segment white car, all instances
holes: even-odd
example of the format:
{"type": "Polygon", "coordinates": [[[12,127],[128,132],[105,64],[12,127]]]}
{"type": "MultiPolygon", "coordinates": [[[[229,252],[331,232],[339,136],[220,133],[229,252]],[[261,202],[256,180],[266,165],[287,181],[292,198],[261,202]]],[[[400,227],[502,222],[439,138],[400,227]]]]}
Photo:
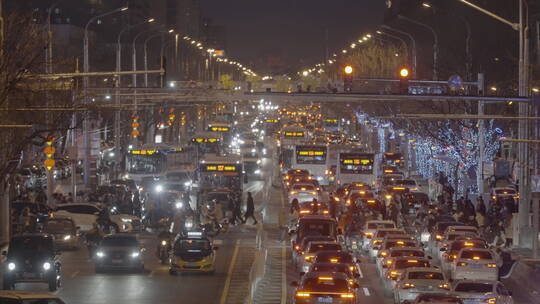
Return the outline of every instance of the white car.
{"type": "Polygon", "coordinates": [[[421,244],[417,241],[415,237],[407,237],[403,235],[387,235],[384,240],[375,258],[376,266],[381,274],[383,269],[382,265],[383,261],[389,254],[391,249],[396,248],[402,248],[413,247],[420,248],[421,244]]]}
{"type": "MultiPolygon", "coordinates": [[[[72,204],[68,204],[60,205],[53,214],[68,217],[72,219],[77,227],[80,227],[80,231],[89,231],[97,220],[98,216],[102,209],[97,205],[85,203],[74,203],[72,204]]],[[[125,214],[119,214],[112,210],[111,209],[110,219],[116,225],[113,228],[113,232],[132,232],[141,220],[136,216],[125,214]]]]}
{"type": "Polygon", "coordinates": [[[458,231],[452,231],[454,232],[449,232],[445,233],[445,234],[442,241],[437,243],[435,250],[436,251],[438,255],[439,261],[443,261],[445,252],[440,250],[442,249],[440,248],[448,248],[451,244],[454,241],[458,239],[471,238],[477,238],[478,234],[470,232],[458,231]]]}
{"type": "Polygon", "coordinates": [[[382,228],[376,230],[370,243],[368,246],[369,254],[370,257],[374,258],[376,257],[384,239],[387,235],[396,235],[400,234],[402,235],[406,235],[406,233],[404,229],[393,228],[393,229],[386,228],[382,228]]]}
{"type": "Polygon", "coordinates": [[[393,264],[395,259],[402,257],[421,258],[426,257],[424,250],[422,248],[404,247],[396,247],[388,250],[387,256],[383,259],[382,259],[379,271],[379,275],[383,276],[387,269],[393,264]]]}
{"type": "Polygon", "coordinates": [[[364,250],[368,245],[373,237],[377,229],[382,228],[387,228],[389,229],[396,228],[396,224],[393,221],[389,220],[371,220],[366,222],[363,229],[364,235],[362,246],[364,250]]]}
{"type": "Polygon", "coordinates": [[[497,200],[499,198],[510,198],[519,199],[519,194],[514,188],[506,187],[496,187],[498,188],[493,188],[491,191],[491,197],[493,200],[497,200]]]}
{"type": "Polygon", "coordinates": [[[405,300],[410,301],[414,300],[420,294],[445,292],[450,290],[450,285],[447,281],[443,273],[440,269],[431,267],[427,268],[419,268],[409,268],[397,279],[394,291],[394,303],[401,304],[405,300]]]}
{"type": "Polygon", "coordinates": [[[395,287],[397,279],[410,268],[430,268],[433,266],[428,258],[423,258],[399,257],[394,259],[392,264],[388,267],[386,273],[382,276],[385,292],[392,292],[395,287]]]}
{"type": "Polygon", "coordinates": [[[501,282],[494,280],[464,280],[456,283],[452,289],[453,293],[458,296],[462,300],[464,304],[496,304],[513,304],[512,292],[507,289],[501,282]]]}
{"type": "Polygon", "coordinates": [[[295,199],[300,203],[308,201],[319,200],[319,195],[317,190],[314,185],[310,184],[295,184],[289,193],[289,200],[290,204],[295,199]]]}
{"type": "Polygon", "coordinates": [[[489,249],[471,248],[464,248],[459,251],[456,258],[451,265],[451,275],[454,280],[498,280],[499,261],[498,256],[489,249]]]}

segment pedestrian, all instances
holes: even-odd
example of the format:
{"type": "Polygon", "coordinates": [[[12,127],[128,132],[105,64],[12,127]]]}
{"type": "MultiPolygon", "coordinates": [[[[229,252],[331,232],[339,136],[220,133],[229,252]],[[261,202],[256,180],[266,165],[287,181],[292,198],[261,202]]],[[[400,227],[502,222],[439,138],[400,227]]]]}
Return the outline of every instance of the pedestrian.
{"type": "Polygon", "coordinates": [[[68,194],[67,203],[71,204],[72,203],[74,202],[73,195],[70,191],[68,194]]]}
{"type": "Polygon", "coordinates": [[[484,216],[486,215],[486,206],[482,197],[483,196],[480,196],[477,198],[476,213],[479,213],[484,216]]]}
{"type": "Polygon", "coordinates": [[[246,203],[246,211],[244,215],[244,218],[243,223],[246,223],[248,219],[248,218],[252,218],[254,222],[253,224],[256,225],[258,222],[254,214],[255,210],[254,207],[254,203],[253,198],[251,192],[248,192],[247,195],[248,195],[246,203]]]}
{"type": "Polygon", "coordinates": [[[233,199],[233,201],[234,206],[233,207],[233,213],[231,222],[236,225],[237,220],[238,222],[239,223],[243,223],[245,222],[243,218],[242,219],[241,208],[241,203],[238,199],[238,196],[235,197],[237,198],[233,199]]]}

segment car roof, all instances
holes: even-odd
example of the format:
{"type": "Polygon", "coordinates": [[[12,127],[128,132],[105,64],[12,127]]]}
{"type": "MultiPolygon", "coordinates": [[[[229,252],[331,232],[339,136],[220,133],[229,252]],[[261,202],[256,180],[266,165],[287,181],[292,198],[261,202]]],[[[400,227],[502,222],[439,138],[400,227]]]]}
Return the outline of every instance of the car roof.
{"type": "Polygon", "coordinates": [[[433,267],[410,267],[412,268],[407,268],[406,271],[407,273],[414,272],[423,272],[427,271],[434,272],[443,273],[443,271],[441,269],[433,267]]]}
{"type": "Polygon", "coordinates": [[[455,283],[455,285],[457,285],[461,283],[476,283],[491,284],[495,284],[500,282],[501,281],[493,280],[470,280],[464,279],[466,280],[460,280],[455,283]]]}
{"type": "Polygon", "coordinates": [[[485,248],[474,248],[464,247],[466,248],[462,248],[461,251],[479,251],[488,252],[492,253],[493,252],[489,249],[485,248]]]}
{"type": "Polygon", "coordinates": [[[395,257],[396,262],[397,261],[402,260],[414,260],[429,261],[429,258],[425,257],[414,257],[406,256],[408,257],[401,256],[399,257],[395,257]]]}
{"type": "Polygon", "coordinates": [[[343,274],[345,273],[335,272],[307,272],[303,277],[304,280],[307,279],[315,278],[323,276],[327,276],[339,279],[346,280],[348,279],[347,275],[343,274]]]}
{"type": "Polygon", "coordinates": [[[417,247],[393,247],[388,249],[390,252],[395,251],[415,251],[424,252],[423,248],[417,247]]]}
{"type": "Polygon", "coordinates": [[[58,299],[58,297],[52,294],[44,292],[23,291],[19,290],[0,290],[0,297],[18,299],[58,299]]]}

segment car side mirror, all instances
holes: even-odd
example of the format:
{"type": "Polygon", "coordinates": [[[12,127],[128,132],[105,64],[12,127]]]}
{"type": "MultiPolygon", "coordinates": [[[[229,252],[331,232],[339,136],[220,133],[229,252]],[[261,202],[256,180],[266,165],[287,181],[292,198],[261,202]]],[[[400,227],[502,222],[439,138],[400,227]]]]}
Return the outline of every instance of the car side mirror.
{"type": "Polygon", "coordinates": [[[298,287],[299,285],[297,281],[292,281],[290,284],[290,286],[294,287],[298,287]]]}

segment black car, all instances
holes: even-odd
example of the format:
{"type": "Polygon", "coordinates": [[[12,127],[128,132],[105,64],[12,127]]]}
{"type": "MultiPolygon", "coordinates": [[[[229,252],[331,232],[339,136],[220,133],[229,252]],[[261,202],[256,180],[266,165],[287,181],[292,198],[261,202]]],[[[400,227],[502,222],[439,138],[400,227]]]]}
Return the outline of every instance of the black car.
{"type": "Polygon", "coordinates": [[[96,249],[94,258],[95,264],[95,270],[97,273],[102,272],[107,269],[125,269],[137,271],[144,271],[143,249],[140,245],[135,235],[123,234],[106,235],[96,249]]]}
{"type": "Polygon", "coordinates": [[[13,289],[16,283],[25,282],[44,282],[48,284],[50,291],[56,291],[60,285],[61,273],[61,264],[58,255],[60,254],[55,249],[53,236],[45,234],[28,234],[15,236],[10,240],[8,252],[1,252],[6,258],[5,268],[3,278],[3,289],[13,289]]]}

